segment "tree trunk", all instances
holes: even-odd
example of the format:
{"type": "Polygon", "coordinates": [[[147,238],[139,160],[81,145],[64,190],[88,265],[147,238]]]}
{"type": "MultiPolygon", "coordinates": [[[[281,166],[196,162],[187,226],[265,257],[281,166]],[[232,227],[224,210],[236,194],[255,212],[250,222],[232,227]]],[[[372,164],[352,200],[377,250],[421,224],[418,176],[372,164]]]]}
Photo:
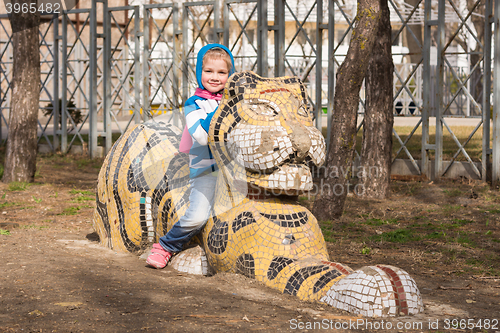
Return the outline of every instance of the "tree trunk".
{"type": "MultiPolygon", "coordinates": [[[[422,25],[417,25],[413,24],[411,25],[407,25],[406,30],[406,35],[407,45],[409,49],[410,55],[410,62],[414,64],[418,64],[422,60],[423,56],[423,42],[422,29],[422,25]]],[[[414,7],[415,7],[419,4],[420,0],[405,0],[406,3],[414,7]]]]}
{"type": "Polygon", "coordinates": [[[381,14],[375,46],[377,52],[373,52],[365,79],[366,97],[366,106],[363,129],[364,129],[360,170],[356,173],[361,179],[356,191],[358,195],[369,198],[385,198],[389,192],[392,151],[392,131],[394,118],[393,113],[393,79],[394,67],[391,50],[391,33],[390,14],[387,0],[381,0],[381,14]]]}
{"type": "Polygon", "coordinates": [[[331,140],[329,144],[325,169],[313,207],[313,213],[320,220],[328,220],[340,217],[342,213],[346,197],[349,190],[349,182],[352,172],[351,168],[356,141],[356,126],[359,103],[359,92],[366,73],[375,40],[377,36],[376,32],[380,15],[380,0],[358,0],[356,23],[345,60],[340,67],[337,74],[337,81],[334,99],[334,109],[332,123],[331,140]]]}
{"type": "MultiPolygon", "coordinates": [[[[39,27],[39,15],[35,13],[22,13],[16,14],[13,10],[10,20],[13,33],[13,71],[11,105],[9,120],[9,128],[6,151],[4,173],[2,181],[7,183],[15,181],[33,182],[36,169],[37,139],[37,122],[39,106],[40,82],[39,27]]],[[[11,4],[18,3],[22,6],[25,2],[29,7],[31,0],[14,0],[11,4]]]]}

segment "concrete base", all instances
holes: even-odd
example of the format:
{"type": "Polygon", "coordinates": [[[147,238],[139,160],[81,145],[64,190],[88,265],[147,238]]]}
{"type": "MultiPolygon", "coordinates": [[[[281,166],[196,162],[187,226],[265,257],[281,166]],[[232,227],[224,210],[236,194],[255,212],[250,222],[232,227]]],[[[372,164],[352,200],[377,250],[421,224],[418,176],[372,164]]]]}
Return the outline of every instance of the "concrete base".
{"type": "MultiPolygon", "coordinates": [[[[427,175],[423,175],[420,170],[421,166],[421,160],[415,160],[417,167],[408,159],[396,159],[391,166],[391,177],[394,179],[415,180],[424,179],[436,179],[435,168],[435,161],[429,161],[427,168],[431,174],[427,175]]],[[[446,174],[440,176],[439,178],[448,178],[452,179],[463,178],[479,180],[482,178],[476,174],[473,169],[470,162],[455,161],[447,171],[446,174]]],[[[354,161],[353,176],[354,176],[359,172],[363,170],[359,169],[359,158],[354,161]]],[[[449,161],[443,161],[442,173],[452,163],[449,161]]],[[[477,169],[481,172],[482,164],[478,162],[473,162],[477,169]]],[[[373,170],[366,170],[366,172],[371,173],[376,172],[373,170]]]]}
{"type": "MultiPolygon", "coordinates": [[[[464,178],[481,180],[480,175],[477,175],[470,162],[455,161],[447,171],[446,174],[442,175],[443,178],[452,178],[452,179],[464,177],[464,178]]],[[[408,176],[421,176],[420,171],[413,165],[409,159],[396,159],[393,163],[391,169],[391,175],[408,176]]],[[[429,161],[428,165],[428,169],[430,172],[429,178],[434,179],[436,178],[435,169],[435,161],[429,161]]],[[[442,171],[446,170],[452,162],[448,161],[443,161],[442,166],[442,171]]],[[[474,162],[475,167],[481,172],[482,164],[478,162],[474,162]]],[[[421,167],[421,160],[415,160],[418,166],[421,167]]]]}

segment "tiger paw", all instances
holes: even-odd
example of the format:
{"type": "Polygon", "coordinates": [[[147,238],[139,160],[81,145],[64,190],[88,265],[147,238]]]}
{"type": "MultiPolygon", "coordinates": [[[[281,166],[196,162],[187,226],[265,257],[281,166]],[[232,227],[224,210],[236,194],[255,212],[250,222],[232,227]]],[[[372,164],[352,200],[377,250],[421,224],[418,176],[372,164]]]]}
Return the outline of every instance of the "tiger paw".
{"type": "Polygon", "coordinates": [[[403,315],[413,315],[422,312],[424,309],[422,298],[415,282],[407,272],[396,267],[387,265],[379,265],[375,266],[366,266],[348,275],[333,285],[321,299],[321,301],[339,309],[369,317],[385,317],[403,315]]]}
{"type": "Polygon", "coordinates": [[[214,274],[208,262],[206,257],[205,252],[200,246],[194,246],[196,247],[189,248],[179,253],[172,258],[169,264],[173,268],[178,271],[195,275],[200,275],[209,276],[214,274]]]}

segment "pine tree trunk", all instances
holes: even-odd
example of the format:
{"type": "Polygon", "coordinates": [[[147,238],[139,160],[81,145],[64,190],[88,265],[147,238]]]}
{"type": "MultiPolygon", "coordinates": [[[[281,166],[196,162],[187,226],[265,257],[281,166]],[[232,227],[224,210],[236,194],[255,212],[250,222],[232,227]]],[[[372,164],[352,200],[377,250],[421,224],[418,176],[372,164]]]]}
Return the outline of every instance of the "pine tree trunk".
{"type": "Polygon", "coordinates": [[[358,5],[356,21],[346,58],[338,70],[336,87],[334,99],[334,109],[332,123],[331,139],[327,155],[326,166],[313,207],[313,214],[320,220],[331,220],[341,216],[349,188],[349,181],[351,177],[353,156],[356,142],[356,127],[360,88],[364,79],[377,35],[376,31],[380,15],[380,1],[388,0],[358,0],[358,5]]]}
{"type": "Polygon", "coordinates": [[[360,183],[356,187],[358,195],[369,198],[385,198],[390,192],[390,177],[392,154],[392,131],[394,118],[393,113],[393,79],[394,67],[391,50],[391,33],[390,14],[387,0],[381,0],[381,14],[375,47],[376,52],[373,52],[365,79],[366,97],[366,106],[363,129],[364,129],[360,169],[356,175],[361,176],[360,183]]]}
{"type": "MultiPolygon", "coordinates": [[[[36,171],[37,137],[37,121],[39,106],[40,82],[39,26],[39,14],[27,13],[12,14],[10,18],[13,34],[12,40],[13,44],[13,71],[11,105],[9,120],[9,128],[6,151],[4,173],[2,181],[7,183],[15,181],[32,182],[36,171]]],[[[29,9],[30,0],[15,0],[11,3],[19,2],[20,5],[27,3],[29,9]]]]}

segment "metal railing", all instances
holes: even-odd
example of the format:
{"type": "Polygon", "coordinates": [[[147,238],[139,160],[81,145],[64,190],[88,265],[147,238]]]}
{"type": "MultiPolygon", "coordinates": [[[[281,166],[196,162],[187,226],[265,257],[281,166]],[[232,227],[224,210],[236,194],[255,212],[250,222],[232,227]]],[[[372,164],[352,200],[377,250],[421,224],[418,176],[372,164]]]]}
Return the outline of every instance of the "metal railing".
{"type": "MultiPolygon", "coordinates": [[[[91,8],[65,11],[60,19],[44,16],[47,23],[40,26],[40,48],[42,73],[40,109],[52,111],[48,117],[39,117],[39,140],[49,145],[49,150],[66,152],[77,146],[88,147],[89,156],[95,157],[108,151],[113,141],[113,133],[122,134],[130,125],[167,113],[170,121],[179,126],[183,123],[181,106],[196,87],[195,62],[197,53],[202,46],[212,42],[224,43],[234,54],[237,70],[252,70],[263,76],[296,75],[305,82],[314,111],[316,127],[321,128],[326,125],[329,140],[336,70],[345,57],[355,18],[355,1],[346,4],[337,0],[309,0],[301,2],[241,0],[224,0],[108,7],[107,0],[93,0],[91,8]],[[77,110],[82,114],[81,119],[77,119],[77,110]]],[[[492,38],[498,38],[498,32],[493,33],[493,23],[498,21],[498,10],[493,10],[493,0],[475,0],[471,8],[465,8],[459,0],[421,0],[415,8],[400,0],[389,0],[395,48],[394,95],[394,115],[400,117],[414,117],[418,119],[408,133],[394,133],[398,150],[395,159],[402,157],[409,160],[416,174],[432,178],[445,177],[459,156],[470,165],[471,177],[485,180],[491,165],[493,179],[500,177],[500,123],[496,103],[492,103],[500,88],[493,79],[494,68],[499,68],[498,57],[492,62],[492,53],[499,53],[500,41],[492,52],[492,38]],[[458,116],[475,118],[479,122],[461,143],[448,119],[458,116]],[[479,163],[469,155],[470,138],[482,131],[482,153],[479,163]],[[451,139],[457,146],[450,163],[443,162],[443,138],[451,139]],[[417,133],[421,135],[419,152],[408,146],[417,133]],[[400,44],[400,40],[412,41],[416,48],[410,51],[400,44]],[[421,26],[423,38],[413,31],[414,26],[421,26]],[[411,52],[421,60],[408,61],[411,52]],[[493,137],[490,126],[490,110],[493,115],[493,137]],[[430,125],[436,125],[435,134],[430,134],[430,125]],[[431,116],[436,118],[435,124],[430,124],[431,116]]],[[[10,26],[6,15],[0,17],[0,136],[6,137],[10,100],[12,53],[10,26]]],[[[359,114],[363,116],[364,100],[362,90],[359,114]]]]}

